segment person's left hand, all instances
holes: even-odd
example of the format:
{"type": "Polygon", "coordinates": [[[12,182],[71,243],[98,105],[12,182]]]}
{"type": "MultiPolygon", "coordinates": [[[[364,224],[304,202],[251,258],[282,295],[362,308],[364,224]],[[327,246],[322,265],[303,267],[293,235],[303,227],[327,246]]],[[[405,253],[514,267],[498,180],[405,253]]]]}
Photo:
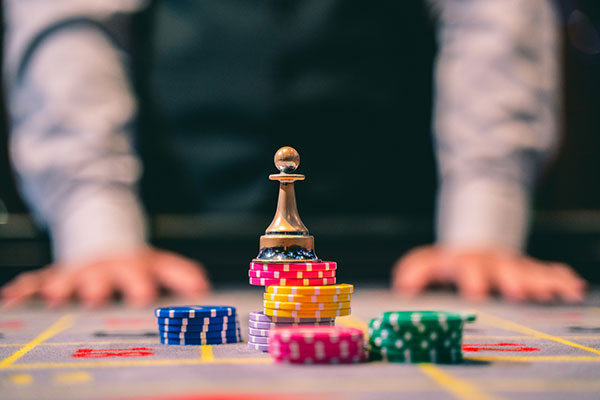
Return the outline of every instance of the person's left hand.
{"type": "Polygon", "coordinates": [[[410,251],[395,264],[392,274],[392,287],[397,293],[415,295],[424,290],[428,285],[437,283],[446,284],[455,284],[463,296],[471,300],[483,300],[493,291],[497,291],[505,298],[512,301],[530,301],[547,302],[557,299],[569,302],[578,302],[583,300],[586,283],[568,265],[552,262],[545,262],[529,257],[504,250],[492,249],[464,249],[460,250],[445,248],[438,246],[425,246],[410,251]]]}

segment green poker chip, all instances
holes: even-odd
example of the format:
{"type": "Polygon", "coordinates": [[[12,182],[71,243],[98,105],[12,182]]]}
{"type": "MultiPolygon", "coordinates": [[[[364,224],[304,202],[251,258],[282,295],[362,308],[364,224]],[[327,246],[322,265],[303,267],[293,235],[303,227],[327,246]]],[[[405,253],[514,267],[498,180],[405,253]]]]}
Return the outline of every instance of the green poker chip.
{"type": "Polygon", "coordinates": [[[432,311],[392,311],[388,312],[384,312],[381,317],[382,323],[394,326],[400,326],[406,324],[427,324],[431,323],[444,324],[456,322],[472,322],[476,320],[476,314],[468,312],[433,311],[432,311]]]}
{"type": "Polygon", "coordinates": [[[422,350],[418,349],[407,349],[400,351],[392,350],[384,348],[375,348],[373,347],[368,350],[368,359],[371,361],[378,361],[402,363],[441,363],[456,364],[462,362],[463,358],[460,349],[449,349],[445,350],[431,349],[422,350]]]}

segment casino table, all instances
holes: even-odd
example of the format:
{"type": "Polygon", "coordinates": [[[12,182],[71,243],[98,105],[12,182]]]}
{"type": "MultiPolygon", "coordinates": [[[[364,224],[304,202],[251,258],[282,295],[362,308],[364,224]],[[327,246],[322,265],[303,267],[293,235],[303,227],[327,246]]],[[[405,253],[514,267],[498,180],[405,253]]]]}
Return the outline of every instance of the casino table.
{"type": "MultiPolygon", "coordinates": [[[[249,349],[246,343],[198,346],[160,345],[153,308],[131,310],[118,302],[102,310],[88,310],[75,306],[66,309],[48,310],[36,304],[19,309],[1,311],[0,318],[0,399],[187,399],[382,399],[403,397],[414,399],[600,399],[600,292],[592,291],[583,305],[517,305],[495,300],[477,304],[467,303],[449,292],[432,292],[414,299],[398,298],[384,288],[356,284],[352,302],[352,316],[337,318],[336,324],[364,328],[369,320],[387,310],[448,310],[473,311],[478,315],[475,323],[465,325],[463,340],[464,363],[458,364],[402,364],[374,362],[346,365],[296,365],[275,363],[268,354],[249,349]]],[[[215,304],[235,306],[241,319],[243,337],[247,338],[248,314],[262,307],[261,287],[252,289],[223,287],[208,297],[189,302],[164,297],[155,306],[182,304],[215,304]]]]}

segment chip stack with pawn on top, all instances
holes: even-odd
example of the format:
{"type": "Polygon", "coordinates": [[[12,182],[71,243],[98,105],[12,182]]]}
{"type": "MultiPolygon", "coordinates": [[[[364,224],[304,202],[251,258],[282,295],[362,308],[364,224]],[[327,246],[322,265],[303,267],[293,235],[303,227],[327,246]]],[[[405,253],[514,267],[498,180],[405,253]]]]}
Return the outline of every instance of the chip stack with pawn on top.
{"type": "MultiPolygon", "coordinates": [[[[300,219],[297,208],[294,187],[294,181],[304,180],[304,175],[294,173],[301,161],[296,150],[290,147],[281,147],[275,155],[275,165],[281,173],[268,176],[272,180],[280,181],[278,202],[275,217],[260,240],[260,248],[258,256],[250,263],[249,284],[267,287],[263,299],[263,310],[251,313],[250,317],[248,337],[249,347],[256,350],[269,351],[270,337],[278,341],[279,347],[279,339],[305,337],[310,343],[311,329],[319,329],[315,335],[322,340],[330,334],[333,338],[328,345],[329,354],[338,354],[330,348],[338,346],[336,339],[340,333],[334,325],[336,317],[350,315],[350,301],[354,286],[347,284],[336,284],[337,263],[320,260],[315,254],[314,245],[314,238],[300,219]],[[301,333],[289,335],[286,333],[273,335],[278,328],[294,331],[294,326],[301,333]]],[[[297,359],[311,359],[309,345],[303,345],[297,359]]],[[[363,356],[352,353],[340,362],[360,361],[363,356]]],[[[323,356],[319,362],[327,362],[328,357],[323,356]]],[[[279,351],[270,353],[278,358],[279,351]]]]}

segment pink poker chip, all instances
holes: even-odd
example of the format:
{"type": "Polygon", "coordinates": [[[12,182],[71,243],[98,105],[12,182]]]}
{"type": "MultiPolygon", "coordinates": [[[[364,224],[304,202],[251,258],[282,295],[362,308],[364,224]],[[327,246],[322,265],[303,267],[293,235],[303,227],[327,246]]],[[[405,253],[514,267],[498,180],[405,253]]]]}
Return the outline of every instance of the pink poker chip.
{"type": "Polygon", "coordinates": [[[258,278],[264,278],[279,279],[283,278],[292,279],[303,279],[322,278],[326,278],[335,277],[336,270],[324,271],[267,271],[255,270],[251,269],[249,272],[249,277],[258,278]]]}
{"type": "Polygon", "coordinates": [[[354,328],[337,326],[297,326],[299,327],[274,328],[269,331],[269,339],[270,343],[269,352],[275,360],[301,364],[322,363],[349,363],[360,362],[364,360],[364,331],[354,328]]]}
{"type": "Polygon", "coordinates": [[[264,286],[273,286],[271,285],[280,286],[321,286],[334,285],[336,282],[336,277],[330,278],[323,278],[301,279],[289,279],[283,278],[279,279],[271,278],[249,278],[249,282],[251,285],[264,286]]]}
{"type": "Polygon", "coordinates": [[[341,339],[356,341],[364,339],[364,331],[357,328],[342,326],[298,326],[296,327],[284,327],[272,329],[269,333],[272,338],[282,343],[289,343],[293,342],[310,344],[315,342],[318,339],[333,344],[338,343],[341,339]]]}
{"type": "Polygon", "coordinates": [[[291,358],[308,357],[317,359],[328,358],[347,358],[364,351],[364,341],[356,341],[342,340],[335,345],[328,344],[318,340],[314,343],[309,345],[296,343],[284,344],[274,341],[270,350],[272,355],[276,357],[287,357],[291,358]]]}
{"type": "Polygon", "coordinates": [[[250,262],[250,270],[273,271],[279,271],[283,272],[294,271],[329,271],[336,270],[337,266],[336,262],[325,262],[303,263],[292,263],[288,264],[278,263],[264,263],[250,262]]]}

